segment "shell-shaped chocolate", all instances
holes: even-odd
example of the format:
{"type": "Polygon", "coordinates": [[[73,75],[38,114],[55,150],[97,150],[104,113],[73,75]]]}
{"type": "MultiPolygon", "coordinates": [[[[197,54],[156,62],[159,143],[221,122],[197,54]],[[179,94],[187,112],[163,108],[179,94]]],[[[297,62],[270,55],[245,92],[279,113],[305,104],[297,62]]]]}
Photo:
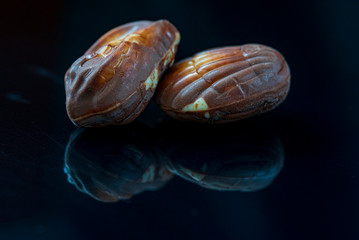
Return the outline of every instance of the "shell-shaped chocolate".
{"type": "Polygon", "coordinates": [[[183,60],[172,67],[166,74],[159,84],[156,95],[156,100],[163,110],[176,119],[183,120],[214,123],[229,122],[245,118],[271,110],[281,103],[285,98],[289,90],[290,82],[290,73],[288,65],[282,55],[277,51],[267,46],[256,44],[246,44],[248,45],[221,48],[205,51],[197,54],[191,58],[183,60]]]}
{"type": "Polygon", "coordinates": [[[74,62],[65,75],[66,104],[68,116],[76,126],[93,127],[125,124],[131,122],[142,112],[154,93],[159,78],[167,67],[173,64],[174,58],[180,38],[179,32],[172,24],[165,20],[155,21],[140,21],[127,24],[114,28],[101,37],[84,55],[74,62]]]}

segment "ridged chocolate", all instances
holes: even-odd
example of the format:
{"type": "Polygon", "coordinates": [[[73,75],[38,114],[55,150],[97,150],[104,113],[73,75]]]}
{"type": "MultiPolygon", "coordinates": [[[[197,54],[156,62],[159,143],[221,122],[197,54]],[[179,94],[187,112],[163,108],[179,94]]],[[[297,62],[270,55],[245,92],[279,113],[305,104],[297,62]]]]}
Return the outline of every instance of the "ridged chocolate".
{"type": "Polygon", "coordinates": [[[127,24],[115,28],[104,35],[81,57],[70,67],[65,76],[66,104],[68,116],[75,125],[85,127],[94,127],[125,124],[134,120],[144,109],[154,92],[159,78],[167,67],[173,64],[174,58],[180,38],[179,32],[172,24],[165,20],[155,21],[140,21],[127,24]]]}
{"type": "Polygon", "coordinates": [[[290,85],[290,73],[288,65],[282,55],[277,51],[272,48],[263,45],[255,44],[246,44],[248,45],[220,48],[202,52],[197,54],[193,57],[182,61],[173,66],[166,74],[159,84],[156,95],[157,102],[166,113],[175,118],[181,120],[216,123],[229,122],[245,118],[271,110],[281,103],[287,95],[290,85]]]}

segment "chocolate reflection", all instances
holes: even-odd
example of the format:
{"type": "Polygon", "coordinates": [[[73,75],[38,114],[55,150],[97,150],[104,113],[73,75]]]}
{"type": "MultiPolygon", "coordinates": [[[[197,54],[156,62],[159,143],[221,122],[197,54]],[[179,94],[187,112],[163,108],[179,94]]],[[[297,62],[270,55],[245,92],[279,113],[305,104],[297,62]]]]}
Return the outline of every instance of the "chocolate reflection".
{"type": "Polygon", "coordinates": [[[165,135],[165,139],[162,143],[166,146],[164,150],[168,156],[168,166],[171,171],[183,178],[206,188],[218,190],[222,190],[256,191],[267,187],[279,173],[283,166],[284,160],[284,153],[282,144],[278,138],[266,130],[260,127],[250,123],[242,121],[243,122],[233,124],[212,126],[212,125],[187,124],[177,123],[175,127],[172,123],[163,127],[161,132],[165,135]]]}
{"type": "Polygon", "coordinates": [[[132,123],[131,126],[113,127],[98,129],[78,129],[73,132],[69,139],[65,154],[65,165],[64,170],[68,177],[68,181],[76,186],[77,189],[100,201],[111,202],[117,201],[121,199],[129,199],[134,195],[142,192],[146,190],[155,190],[163,186],[172,176],[163,163],[163,156],[151,147],[152,142],[150,138],[151,134],[147,128],[132,123]]]}

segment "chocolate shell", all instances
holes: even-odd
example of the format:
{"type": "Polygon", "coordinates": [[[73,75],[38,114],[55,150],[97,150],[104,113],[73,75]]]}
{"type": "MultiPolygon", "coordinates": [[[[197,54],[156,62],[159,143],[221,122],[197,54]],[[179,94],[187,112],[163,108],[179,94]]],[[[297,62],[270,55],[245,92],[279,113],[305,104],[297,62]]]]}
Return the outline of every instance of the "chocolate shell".
{"type": "Polygon", "coordinates": [[[156,94],[156,98],[157,102],[164,111],[175,119],[191,121],[215,123],[220,123],[233,121],[245,118],[268,111],[279,105],[286,97],[288,93],[290,84],[290,73],[288,65],[282,55],[277,51],[272,48],[263,45],[255,44],[248,44],[243,46],[227,47],[205,51],[197,54],[191,58],[182,61],[173,66],[166,74],[159,84],[156,94]]]}
{"type": "Polygon", "coordinates": [[[155,21],[140,21],[126,24],[113,29],[104,35],[86,51],[84,55],[74,62],[65,75],[66,104],[68,116],[75,125],[85,127],[98,127],[108,125],[119,125],[128,123],[134,120],[144,109],[153,95],[159,79],[168,66],[172,65],[180,38],[179,32],[172,24],[165,20],[155,21]]]}

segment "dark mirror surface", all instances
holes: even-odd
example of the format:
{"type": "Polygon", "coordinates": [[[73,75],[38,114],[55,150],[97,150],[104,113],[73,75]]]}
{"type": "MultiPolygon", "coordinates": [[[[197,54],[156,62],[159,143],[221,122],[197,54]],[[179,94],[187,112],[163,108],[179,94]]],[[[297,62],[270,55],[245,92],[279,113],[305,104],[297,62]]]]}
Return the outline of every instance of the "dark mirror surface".
{"type": "Polygon", "coordinates": [[[244,121],[240,124],[214,125],[216,126],[185,123],[180,123],[171,121],[158,128],[159,133],[164,133],[160,140],[162,149],[168,157],[167,165],[170,171],[181,177],[197,184],[203,187],[215,190],[236,190],[248,192],[256,191],[267,187],[282,169],[284,162],[284,152],[283,147],[279,139],[265,129],[259,127],[244,121]]]}
{"type": "Polygon", "coordinates": [[[129,199],[134,195],[146,190],[155,190],[163,186],[172,176],[165,164],[165,157],[156,151],[150,139],[151,133],[143,127],[136,124],[132,124],[127,127],[110,127],[103,129],[77,129],[71,135],[65,153],[64,162],[65,160],[64,172],[67,174],[69,182],[76,186],[79,191],[86,193],[98,200],[106,202],[113,202],[122,199],[129,199]]]}
{"type": "Polygon", "coordinates": [[[64,171],[68,178],[68,182],[74,185],[79,191],[83,192],[100,201],[111,202],[127,199],[146,190],[157,190],[173,177],[172,173],[206,188],[217,190],[236,190],[248,192],[256,191],[267,187],[282,169],[284,160],[284,151],[279,139],[264,130],[244,122],[240,125],[234,124],[219,126],[211,126],[186,123],[180,124],[170,120],[163,128],[159,127],[154,129],[158,134],[156,134],[145,127],[135,123],[125,127],[109,127],[102,129],[88,129],[78,128],[71,134],[65,151],[64,162],[64,171]],[[154,140],[155,135],[160,136],[154,140]]]}
{"type": "Polygon", "coordinates": [[[358,65],[359,47],[358,19],[359,2],[354,0],[304,1],[159,1],[56,1],[9,1],[2,3],[0,43],[1,52],[0,125],[0,239],[161,239],[359,239],[359,162],[359,115],[358,106],[359,70],[358,65]],[[142,19],[147,20],[167,19],[177,27],[181,35],[176,62],[206,49],[250,43],[261,43],[277,49],[287,60],[292,75],[290,91],[286,100],[277,108],[267,113],[229,124],[209,125],[180,122],[170,119],[152,100],[138,119],[129,125],[99,129],[78,129],[68,118],[65,106],[64,73],[102,34],[119,25],[142,19]]]}

